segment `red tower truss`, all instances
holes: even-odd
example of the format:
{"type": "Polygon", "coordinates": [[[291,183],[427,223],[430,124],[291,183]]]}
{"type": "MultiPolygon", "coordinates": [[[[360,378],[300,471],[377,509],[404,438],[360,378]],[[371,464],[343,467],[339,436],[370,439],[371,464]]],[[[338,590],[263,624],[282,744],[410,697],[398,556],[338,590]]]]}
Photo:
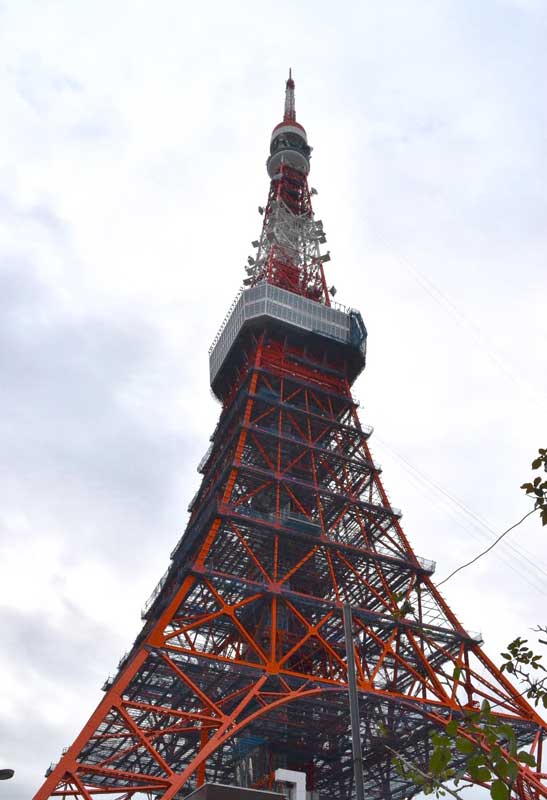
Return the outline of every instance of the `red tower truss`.
{"type": "Polygon", "coordinates": [[[403,800],[418,791],[394,767],[393,750],[427,770],[430,732],[487,700],[539,763],[534,769],[521,763],[513,791],[523,799],[547,797],[540,757],[545,724],[482,650],[480,639],[464,629],[431,580],[434,564],[415,555],[400,525],[400,512],[391,506],[367,443],[373,430],[360,422],[350,386],[365,366],[366,330],[359,312],[331,304],[323,270],[324,227],[314,218],[308,181],[310,152],[304,128],[296,121],[293,79],[288,76],[284,120],[273,130],[267,167],[271,182],[261,233],[242,288],[210,350],[210,385],[223,407],[208,450],[198,468],[204,479],[191,504],[187,529],[173,551],[170,565],[143,611],[144,626],[86,726],[48,774],[35,798],[181,798],[206,781],[271,788],[275,769],[286,768],[307,773],[307,788],[319,797],[347,800],[354,794],[343,605],[351,604],[366,792],[371,797],[403,800]]]}

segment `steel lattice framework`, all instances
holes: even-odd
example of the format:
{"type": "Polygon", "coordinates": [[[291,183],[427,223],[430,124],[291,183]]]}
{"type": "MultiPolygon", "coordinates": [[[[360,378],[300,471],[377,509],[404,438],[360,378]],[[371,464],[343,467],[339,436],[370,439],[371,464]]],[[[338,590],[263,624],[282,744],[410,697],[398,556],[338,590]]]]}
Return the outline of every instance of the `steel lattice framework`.
{"type": "Polygon", "coordinates": [[[306,771],[308,788],[337,800],[352,798],[353,779],[342,605],[352,604],[366,790],[370,797],[402,800],[417,792],[394,768],[393,750],[426,769],[429,756],[429,733],[487,700],[539,762],[535,771],[521,763],[514,791],[523,799],[547,797],[540,757],[546,725],[481,650],[480,638],[465,631],[431,580],[434,564],[415,555],[400,525],[400,513],[391,506],[368,446],[371,429],[361,424],[350,385],[364,366],[366,331],[358,312],[331,306],[319,246],[325,240],[322,225],[314,220],[307,180],[310,148],[294,113],[294,82],[288,77],[284,121],[274,129],[268,168],[271,185],[256,259],[249,259],[248,278],[211,350],[212,389],[222,402],[221,416],[199,468],[204,480],[190,505],[188,527],[173,552],[170,566],[143,611],[144,627],[85,728],[50,772],[35,798],[181,798],[206,780],[271,787],[277,765],[306,771]]]}

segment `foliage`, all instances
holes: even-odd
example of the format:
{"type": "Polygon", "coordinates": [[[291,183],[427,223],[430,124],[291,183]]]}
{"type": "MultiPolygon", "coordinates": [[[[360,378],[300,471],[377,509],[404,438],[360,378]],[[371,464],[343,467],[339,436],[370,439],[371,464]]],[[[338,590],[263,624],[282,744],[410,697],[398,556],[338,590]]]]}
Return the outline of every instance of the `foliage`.
{"type": "MultiPolygon", "coordinates": [[[[527,687],[524,692],[527,698],[533,700],[535,707],[540,703],[547,709],[547,668],[541,663],[543,655],[534,653],[528,646],[528,640],[518,637],[507,646],[507,651],[501,654],[504,661],[501,666],[501,672],[505,671],[515,676],[527,687]],[[546,673],[541,679],[537,673],[546,673]]],[[[538,633],[547,634],[547,626],[538,626],[534,631],[538,633]]],[[[547,639],[537,638],[540,644],[547,645],[547,639]]]]}
{"type": "Polygon", "coordinates": [[[408,598],[407,599],[404,592],[395,592],[394,597],[397,607],[392,613],[394,618],[399,619],[403,619],[407,614],[414,613],[414,607],[408,598]]]}
{"type": "MultiPolygon", "coordinates": [[[[523,750],[518,750],[515,734],[511,726],[500,721],[485,699],[480,709],[470,711],[462,707],[460,716],[451,720],[443,730],[436,730],[430,735],[431,752],[426,771],[400,757],[397,762],[398,769],[405,777],[409,778],[427,794],[435,793],[436,798],[448,793],[460,799],[460,794],[445,785],[448,780],[460,789],[462,780],[467,779],[477,783],[489,783],[491,800],[508,800],[512,786],[518,774],[519,765],[535,766],[535,758],[523,750]]],[[[537,707],[540,703],[547,709],[547,667],[542,663],[543,655],[535,653],[525,638],[517,637],[502,654],[503,661],[501,671],[511,674],[526,686],[523,692],[537,707]]],[[[533,630],[539,634],[538,641],[539,645],[546,645],[547,626],[539,626],[533,630]]],[[[459,679],[461,670],[458,666],[453,673],[455,679],[459,679]]]]}
{"type": "MultiPolygon", "coordinates": [[[[518,775],[520,765],[535,766],[534,756],[518,748],[515,734],[511,726],[500,722],[485,699],[480,709],[469,711],[462,707],[460,716],[449,721],[444,729],[434,731],[430,737],[431,750],[428,763],[422,768],[394,751],[396,765],[401,775],[412,780],[426,795],[434,793],[437,798],[449,794],[461,800],[459,793],[445,783],[452,782],[457,789],[463,788],[462,781],[467,779],[480,784],[489,784],[491,800],[509,800],[513,785],[518,775]]],[[[534,653],[527,640],[517,636],[507,647],[501,669],[518,679],[526,687],[522,693],[537,706],[541,703],[547,710],[547,667],[542,663],[543,655],[534,653]]],[[[534,508],[539,509],[543,526],[547,525],[547,479],[537,476],[530,482],[525,483],[520,487],[535,500],[534,508]]],[[[547,472],[547,449],[540,447],[538,456],[532,462],[532,469],[547,472]]],[[[547,626],[539,626],[533,631],[547,636],[547,626]]],[[[538,638],[539,645],[547,645],[547,639],[538,638]]],[[[456,666],[454,678],[459,679],[460,668],[456,666]]],[[[399,612],[408,610],[402,605],[399,612]]]]}
{"type": "MultiPolygon", "coordinates": [[[[540,509],[540,514],[543,526],[547,525],[547,479],[542,480],[541,476],[537,476],[530,482],[524,483],[521,487],[527,495],[531,495],[535,500],[535,508],[540,509]]],[[[539,448],[539,455],[532,463],[532,469],[536,470],[541,469],[547,473],[547,448],[539,448]]]]}
{"type": "Polygon", "coordinates": [[[512,786],[518,775],[520,764],[535,766],[535,759],[527,751],[519,750],[515,734],[511,726],[500,721],[492,711],[486,699],[480,709],[470,711],[462,710],[461,718],[451,720],[444,729],[433,732],[430,738],[432,749],[426,772],[400,757],[395,761],[399,772],[419,786],[426,795],[434,793],[436,797],[442,797],[447,793],[460,798],[459,793],[444,785],[451,780],[457,788],[462,789],[462,780],[469,779],[476,783],[490,783],[490,794],[493,800],[508,800],[512,786]]]}

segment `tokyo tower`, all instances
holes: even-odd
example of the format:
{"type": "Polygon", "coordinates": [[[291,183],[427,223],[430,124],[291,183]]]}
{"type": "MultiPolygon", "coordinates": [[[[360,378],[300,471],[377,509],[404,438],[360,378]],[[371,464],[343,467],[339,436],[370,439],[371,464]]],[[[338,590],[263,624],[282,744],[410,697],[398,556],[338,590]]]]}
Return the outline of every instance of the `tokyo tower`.
{"type": "Polygon", "coordinates": [[[368,446],[372,428],[360,422],[351,386],[365,366],[367,333],[360,312],[334,303],[325,276],[325,228],[314,216],[308,179],[311,150],[304,127],[296,121],[293,79],[288,74],[283,120],[273,129],[267,166],[270,184],[261,230],[242,285],[209,351],[211,388],[221,404],[220,418],[197,470],[204,476],[190,507],[187,528],[172,552],[169,566],[143,610],[143,627],[115,676],[104,683],[104,696],[81,732],[49,771],[34,800],[56,797],[91,799],[181,798],[210,783],[272,791],[290,773],[301,796],[317,800],[350,800],[355,794],[353,735],[362,757],[365,793],[370,799],[403,800],[419,791],[395,766],[396,753],[427,770],[431,732],[488,701],[499,719],[511,725],[520,747],[534,754],[538,767],[521,764],[512,792],[524,800],[547,797],[540,757],[547,725],[482,651],[481,641],[462,626],[432,582],[434,564],[415,555],[401,527],[399,511],[391,506],[368,446]],[[351,725],[349,696],[355,666],[358,724],[351,725]]]}

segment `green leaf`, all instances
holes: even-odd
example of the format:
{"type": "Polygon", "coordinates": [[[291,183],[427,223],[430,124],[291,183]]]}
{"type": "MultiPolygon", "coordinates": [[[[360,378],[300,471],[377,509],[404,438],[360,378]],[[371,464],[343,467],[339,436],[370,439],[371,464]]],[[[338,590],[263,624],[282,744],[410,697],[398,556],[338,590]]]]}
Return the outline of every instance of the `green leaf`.
{"type": "Polygon", "coordinates": [[[490,792],[492,800],[508,800],[509,794],[508,788],[503,781],[498,779],[493,781],[490,788],[490,792]]]}
{"type": "Polygon", "coordinates": [[[443,755],[442,750],[438,749],[435,749],[430,759],[429,764],[429,770],[434,774],[438,773],[444,768],[445,764],[443,755]]]}
{"type": "Polygon", "coordinates": [[[492,776],[492,774],[488,768],[489,767],[480,767],[476,770],[475,775],[470,776],[477,781],[489,781],[492,776]]]}
{"type": "Polygon", "coordinates": [[[489,768],[484,766],[476,768],[472,773],[470,770],[470,774],[473,779],[477,781],[482,781],[482,782],[490,780],[491,776],[491,772],[489,768]]]}
{"type": "Polygon", "coordinates": [[[467,767],[475,767],[480,766],[486,762],[486,755],[483,751],[479,750],[479,751],[472,754],[467,761],[467,767]]]}
{"type": "Polygon", "coordinates": [[[498,745],[494,745],[490,750],[490,756],[493,761],[497,761],[499,759],[503,757],[502,751],[500,747],[498,745]]]}
{"type": "Polygon", "coordinates": [[[494,745],[496,743],[497,739],[497,733],[493,730],[486,730],[484,735],[485,735],[487,741],[490,745],[494,745]]]}
{"type": "Polygon", "coordinates": [[[504,779],[508,777],[508,762],[504,759],[500,759],[495,765],[495,770],[499,777],[504,779]]]}
{"type": "Polygon", "coordinates": [[[456,681],[460,679],[462,668],[459,666],[455,666],[453,673],[453,677],[456,681]]]}
{"type": "Polygon", "coordinates": [[[511,780],[515,780],[517,778],[519,769],[517,763],[513,761],[507,761],[507,770],[508,776],[511,780]]]}
{"type": "Polygon", "coordinates": [[[543,460],[541,457],[537,457],[532,463],[532,469],[538,469],[542,464],[543,460]]]}
{"type": "Polygon", "coordinates": [[[515,733],[512,727],[505,723],[498,725],[498,734],[503,737],[510,741],[515,740],[515,733]]]}
{"type": "Polygon", "coordinates": [[[473,742],[469,741],[469,740],[462,737],[457,737],[456,742],[456,748],[461,752],[465,754],[470,754],[474,751],[474,746],[473,742]]]}
{"type": "Polygon", "coordinates": [[[536,763],[535,758],[530,754],[525,751],[520,751],[517,755],[518,760],[523,763],[529,766],[534,767],[536,763]]]}
{"type": "Polygon", "coordinates": [[[446,734],[451,737],[455,736],[457,732],[458,727],[458,723],[457,720],[452,720],[446,725],[445,730],[446,734]]]}

